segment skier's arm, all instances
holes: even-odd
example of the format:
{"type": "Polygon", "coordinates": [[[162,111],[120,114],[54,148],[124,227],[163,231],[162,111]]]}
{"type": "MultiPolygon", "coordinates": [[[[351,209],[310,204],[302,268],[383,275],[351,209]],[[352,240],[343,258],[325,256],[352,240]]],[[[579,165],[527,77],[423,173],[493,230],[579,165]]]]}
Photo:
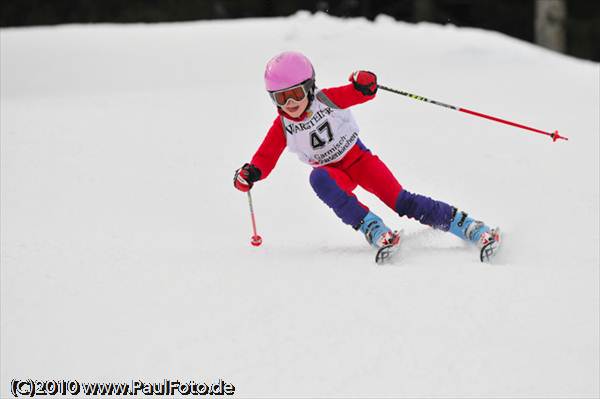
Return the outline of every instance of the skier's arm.
{"type": "Polygon", "coordinates": [[[353,83],[343,86],[323,89],[322,91],[327,97],[331,101],[340,108],[344,109],[370,100],[375,97],[377,89],[377,80],[376,75],[371,72],[365,71],[357,71],[351,74],[349,81],[353,83]]]}
{"type": "Polygon", "coordinates": [[[260,171],[260,180],[265,179],[272,171],[286,146],[286,140],[281,119],[278,116],[274,121],[265,138],[250,162],[260,171]]]}
{"type": "Polygon", "coordinates": [[[250,190],[255,182],[266,178],[271,172],[275,166],[281,154],[285,148],[287,143],[284,134],[281,120],[278,116],[273,123],[262,143],[250,162],[245,164],[235,172],[234,179],[234,187],[241,191],[246,192],[250,190]]]}

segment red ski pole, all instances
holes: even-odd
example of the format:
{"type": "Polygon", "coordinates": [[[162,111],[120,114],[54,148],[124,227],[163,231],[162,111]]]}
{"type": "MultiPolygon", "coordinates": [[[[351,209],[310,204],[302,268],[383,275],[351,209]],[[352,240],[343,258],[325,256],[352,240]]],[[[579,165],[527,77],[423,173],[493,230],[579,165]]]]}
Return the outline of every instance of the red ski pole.
{"type": "Polygon", "coordinates": [[[253,208],[252,199],[250,191],[247,192],[248,197],[249,207],[251,216],[253,232],[253,235],[251,239],[251,245],[256,246],[260,246],[262,243],[262,238],[258,233],[257,235],[255,218],[253,208]]]}
{"type": "Polygon", "coordinates": [[[413,94],[393,89],[382,85],[377,85],[380,89],[398,94],[417,100],[422,101],[469,114],[505,124],[538,133],[546,135],[552,138],[553,142],[557,141],[559,139],[568,140],[568,138],[559,135],[558,131],[548,132],[510,121],[493,116],[481,113],[464,108],[451,105],[413,94]]]}

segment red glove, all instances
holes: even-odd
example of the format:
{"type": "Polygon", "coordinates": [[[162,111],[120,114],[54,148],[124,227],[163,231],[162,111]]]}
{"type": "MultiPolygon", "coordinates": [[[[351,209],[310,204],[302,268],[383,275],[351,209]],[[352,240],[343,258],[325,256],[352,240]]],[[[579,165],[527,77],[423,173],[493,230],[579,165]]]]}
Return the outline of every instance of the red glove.
{"type": "Polygon", "coordinates": [[[239,190],[243,192],[249,191],[252,187],[254,182],[260,180],[261,172],[258,168],[251,164],[246,163],[240,168],[235,172],[234,179],[234,187],[239,190]]]}
{"type": "Polygon", "coordinates": [[[354,87],[363,94],[367,96],[373,96],[377,91],[377,78],[375,74],[369,71],[355,71],[349,76],[349,81],[353,83],[354,87]]]}

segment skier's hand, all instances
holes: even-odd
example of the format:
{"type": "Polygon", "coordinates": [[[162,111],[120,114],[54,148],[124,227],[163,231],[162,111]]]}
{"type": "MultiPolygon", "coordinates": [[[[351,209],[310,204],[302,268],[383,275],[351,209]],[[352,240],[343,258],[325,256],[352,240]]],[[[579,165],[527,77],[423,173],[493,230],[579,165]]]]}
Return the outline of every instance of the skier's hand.
{"type": "Polygon", "coordinates": [[[260,180],[261,172],[258,168],[251,164],[246,163],[240,168],[236,170],[234,177],[234,187],[239,190],[243,192],[249,191],[252,187],[254,182],[260,180]]]}
{"type": "Polygon", "coordinates": [[[353,83],[354,87],[364,95],[370,96],[374,95],[377,91],[377,78],[375,74],[369,71],[355,71],[349,76],[349,81],[353,83]]]}

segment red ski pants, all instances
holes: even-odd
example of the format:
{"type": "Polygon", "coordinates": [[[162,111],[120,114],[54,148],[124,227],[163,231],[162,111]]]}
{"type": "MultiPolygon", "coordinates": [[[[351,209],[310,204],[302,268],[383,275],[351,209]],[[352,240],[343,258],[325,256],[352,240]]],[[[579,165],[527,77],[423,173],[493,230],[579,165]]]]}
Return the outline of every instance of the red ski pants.
{"type": "Polygon", "coordinates": [[[395,212],[398,197],[403,188],[389,169],[382,161],[359,142],[339,162],[314,168],[311,173],[310,180],[311,185],[321,200],[331,207],[338,216],[347,224],[357,226],[368,212],[368,208],[357,199],[352,190],[359,186],[378,197],[395,212]]]}

